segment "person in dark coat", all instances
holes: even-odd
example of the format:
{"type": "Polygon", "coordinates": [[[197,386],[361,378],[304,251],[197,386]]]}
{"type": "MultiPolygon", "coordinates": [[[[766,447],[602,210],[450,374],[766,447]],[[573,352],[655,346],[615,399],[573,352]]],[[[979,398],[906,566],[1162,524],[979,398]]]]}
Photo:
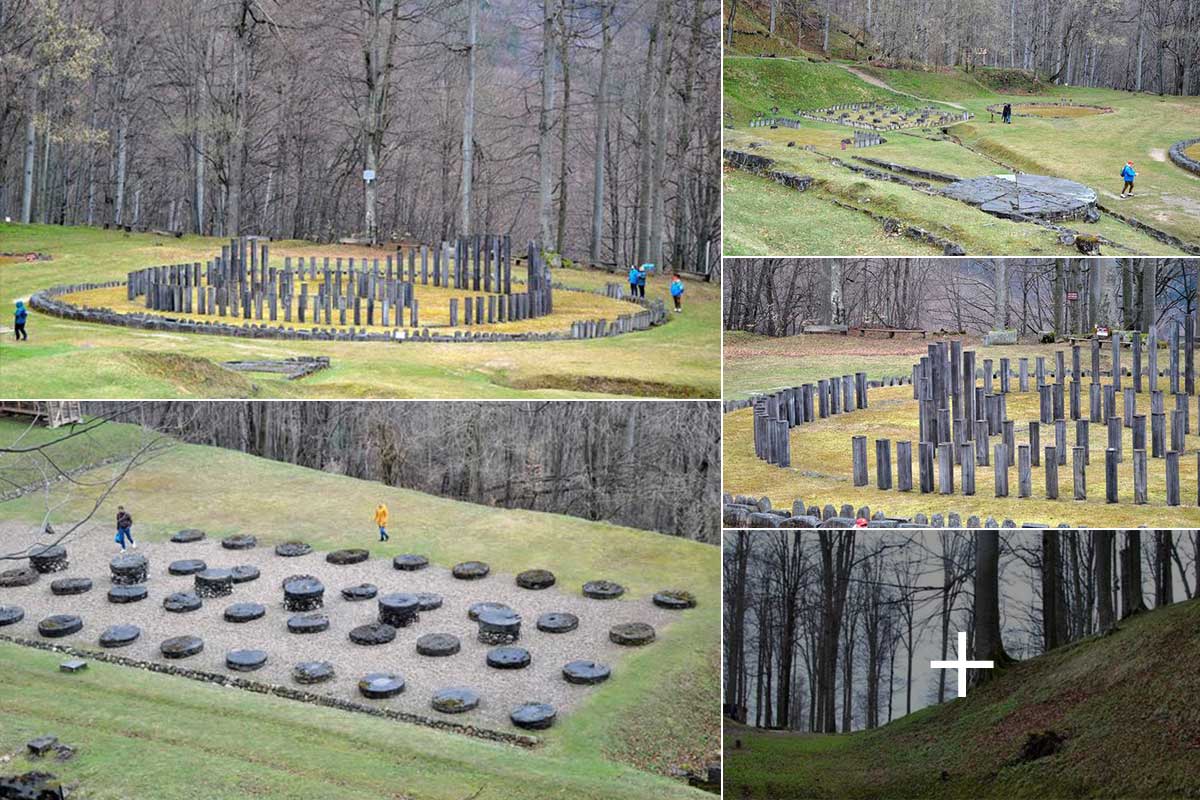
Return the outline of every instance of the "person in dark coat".
{"type": "Polygon", "coordinates": [[[14,316],[14,330],[17,341],[28,340],[28,336],[26,330],[26,324],[28,313],[27,309],[21,300],[16,301],[14,316]]]}
{"type": "Polygon", "coordinates": [[[1003,107],[1002,115],[1002,119],[1005,124],[1011,124],[1011,119],[1012,111],[1011,104],[1005,103],[1003,107]]]}
{"type": "Polygon", "coordinates": [[[131,515],[125,510],[124,506],[118,506],[116,518],[117,532],[114,541],[120,545],[122,552],[126,549],[127,543],[135,550],[137,546],[131,534],[132,519],[131,515]]]}

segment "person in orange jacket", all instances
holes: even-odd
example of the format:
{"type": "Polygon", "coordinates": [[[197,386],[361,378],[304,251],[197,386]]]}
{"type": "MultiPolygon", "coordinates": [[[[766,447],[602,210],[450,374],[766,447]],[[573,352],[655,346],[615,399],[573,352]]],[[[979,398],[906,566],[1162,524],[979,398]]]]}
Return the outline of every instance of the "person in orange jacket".
{"type": "Polygon", "coordinates": [[[374,519],[379,529],[380,541],[388,541],[389,537],[386,528],[388,521],[388,510],[385,504],[380,502],[375,510],[374,519]]]}

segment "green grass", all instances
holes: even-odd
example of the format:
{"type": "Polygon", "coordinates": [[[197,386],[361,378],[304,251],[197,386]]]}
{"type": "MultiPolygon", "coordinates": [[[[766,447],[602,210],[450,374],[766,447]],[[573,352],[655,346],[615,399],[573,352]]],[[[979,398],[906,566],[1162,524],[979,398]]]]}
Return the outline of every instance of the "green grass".
{"type": "MultiPolygon", "coordinates": [[[[214,397],[311,398],[564,398],[634,396],[713,398],[719,396],[720,301],[717,286],[688,280],[684,314],[671,314],[670,323],[648,331],[589,341],[401,344],[275,341],[167,333],[72,322],[33,312],[29,320],[30,341],[17,344],[7,332],[0,339],[0,382],[7,397],[138,398],[214,397]],[[329,355],[333,366],[300,381],[253,373],[235,374],[218,366],[224,360],[281,358],[299,355],[329,355]]],[[[13,252],[40,251],[54,256],[49,262],[0,261],[0,325],[10,326],[12,302],[54,284],[122,279],[128,270],[151,264],[207,258],[220,246],[218,239],[187,236],[177,240],[142,234],[53,226],[0,224],[0,249],[13,252]]],[[[559,269],[553,277],[571,287],[595,289],[624,279],[624,275],[586,269],[559,269]]],[[[360,255],[364,249],[278,241],[271,253],[360,255]]],[[[666,278],[653,277],[646,295],[669,302],[666,278]]]]}
{"type": "Polygon", "coordinates": [[[825,798],[1036,798],[1041,799],[1138,797],[1148,800],[1196,797],[1195,733],[1200,725],[1200,707],[1193,701],[1200,689],[1200,672],[1185,667],[1200,658],[1200,601],[1190,601],[1128,619],[1112,637],[1093,637],[1003,669],[982,687],[971,689],[966,698],[927,708],[872,731],[826,735],[758,731],[726,721],[725,795],[731,798],[789,800],[825,798]],[[1028,735],[1050,729],[1067,737],[1062,751],[1032,762],[1017,758],[1028,735]]]}
{"type": "MultiPolygon", "coordinates": [[[[96,516],[108,520],[121,502],[135,514],[141,537],[160,541],[182,527],[200,527],[213,536],[250,531],[267,543],[299,538],[322,550],[365,545],[380,559],[404,552],[421,552],[443,567],[468,559],[485,559],[499,572],[514,573],[535,564],[551,566],[565,588],[599,576],[619,577],[634,602],[664,588],[686,588],[698,597],[698,606],[664,629],[653,647],[632,653],[619,663],[620,679],[607,683],[545,735],[545,744],[533,754],[409,726],[212,689],[191,681],[155,676],[133,669],[96,665],[78,694],[66,691],[42,654],[0,649],[0,670],[22,674],[34,694],[0,692],[0,751],[11,751],[51,720],[57,734],[88,755],[55,771],[84,779],[96,797],[184,797],[199,782],[214,786],[212,797],[239,797],[237,786],[263,785],[260,796],[381,796],[378,781],[393,779],[392,767],[417,770],[412,783],[392,787],[402,797],[461,798],[470,795],[469,780],[488,787],[480,797],[653,797],[697,796],[679,783],[658,777],[674,766],[699,767],[716,756],[718,735],[720,578],[717,548],[654,533],[558,515],[484,507],[202,446],[181,444],[129,475],[96,516]],[[382,500],[404,527],[389,543],[372,542],[371,510],[382,500]],[[163,759],[162,751],[183,759],[175,772],[107,769],[113,764],[163,759]],[[308,717],[313,721],[302,736],[286,726],[308,717]],[[348,750],[387,766],[374,772],[348,750]],[[249,728],[255,747],[242,752],[240,743],[249,728]],[[298,748],[286,757],[269,755],[288,746],[298,748]]],[[[36,526],[45,512],[46,500],[36,495],[0,504],[0,519],[36,526]]],[[[68,497],[58,488],[51,502],[66,501],[50,518],[57,527],[91,507],[86,494],[68,497]]],[[[1,442],[17,429],[12,424],[0,426],[1,442]]]]}
{"type": "MultiPolygon", "coordinates": [[[[725,52],[740,55],[819,58],[847,58],[855,56],[856,48],[854,40],[842,28],[840,21],[835,21],[830,30],[828,55],[822,52],[823,38],[821,20],[815,7],[806,9],[802,42],[797,43],[797,27],[794,14],[781,6],[777,6],[775,35],[769,33],[769,8],[767,0],[738,0],[733,46],[725,52]]],[[[723,0],[722,31],[725,35],[724,23],[730,13],[730,0],[723,0]]],[[[727,42],[724,34],[721,42],[727,42]]]]}
{"type": "MultiPolygon", "coordinates": [[[[804,120],[800,129],[750,129],[743,126],[750,116],[777,104],[783,111],[875,99],[887,91],[859,79],[839,64],[812,64],[797,60],[726,58],[724,95],[737,127],[725,131],[725,146],[745,149],[752,141],[764,145],[755,152],[777,160],[779,168],[816,178],[806,205],[814,235],[803,239],[784,231],[778,236],[805,249],[771,252],[788,255],[878,255],[873,240],[844,242],[838,220],[846,214],[827,201],[837,199],[885,213],[961,243],[970,255],[1077,255],[1073,248],[1059,244],[1056,232],[1030,224],[1004,221],[948,198],[929,196],[896,184],[867,180],[789,142],[815,145],[820,153],[842,157],[860,155],[969,177],[1018,170],[1073,179],[1096,189],[1102,204],[1196,245],[1200,240],[1200,179],[1170,163],[1165,154],[1172,143],[1195,133],[1193,120],[1200,112],[1200,98],[1168,98],[1101,89],[1044,86],[1043,94],[1000,94],[989,86],[1013,84],[1010,73],[915,71],[860,67],[898,91],[964,105],[976,118],[949,128],[953,140],[935,131],[885,132],[886,145],[841,154],[838,142],[850,135],[849,128],[804,120]],[[992,121],[986,106],[1000,102],[1055,101],[1062,96],[1079,103],[1113,107],[1115,113],[1059,118],[1016,118],[1011,126],[992,121]],[[1140,171],[1134,198],[1120,200],[1117,173],[1127,159],[1140,171]]],[[[758,255],[757,243],[775,238],[771,228],[788,226],[787,214],[763,213],[762,202],[751,212],[753,192],[729,192],[725,203],[727,255],[758,255]]],[[[1105,248],[1105,255],[1183,255],[1106,213],[1098,224],[1072,222],[1068,227],[1106,237],[1120,246],[1105,248]]],[[[901,96],[896,102],[909,107],[917,101],[901,96]]],[[[918,247],[902,242],[914,256],[924,252],[918,247]]]]}
{"type": "Polygon", "coordinates": [[[55,429],[49,429],[41,424],[31,425],[29,417],[0,415],[0,441],[5,447],[29,449],[56,442],[44,455],[38,452],[14,453],[0,457],[0,495],[16,488],[39,484],[47,477],[59,476],[58,470],[69,472],[109,459],[133,453],[146,438],[146,434],[137,426],[117,424],[65,426],[55,429]],[[76,435],[63,439],[74,431],[76,435]]]}

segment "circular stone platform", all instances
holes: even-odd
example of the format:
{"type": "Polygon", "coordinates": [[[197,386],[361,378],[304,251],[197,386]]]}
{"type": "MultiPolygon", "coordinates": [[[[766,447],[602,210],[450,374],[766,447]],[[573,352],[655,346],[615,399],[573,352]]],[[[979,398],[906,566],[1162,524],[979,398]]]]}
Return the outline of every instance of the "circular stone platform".
{"type": "Polygon", "coordinates": [[[468,618],[472,621],[477,621],[480,614],[486,611],[494,611],[506,613],[515,613],[512,608],[505,604],[496,602],[477,602],[468,607],[468,618]]]}
{"type": "Polygon", "coordinates": [[[110,562],[111,579],[113,584],[124,585],[143,583],[147,580],[149,569],[149,561],[143,556],[136,553],[123,553],[114,557],[110,562]]]}
{"type": "Polygon", "coordinates": [[[1095,211],[1096,192],[1083,184],[1056,177],[1027,174],[1002,174],[963,179],[950,184],[942,189],[942,194],[977,207],[988,213],[1005,218],[1031,217],[1050,220],[1084,219],[1097,222],[1099,213],[1095,211]],[[1093,219],[1087,219],[1092,215],[1098,215],[1093,219]]]}
{"type": "Polygon", "coordinates": [[[362,549],[342,549],[329,552],[326,556],[326,561],[331,564],[338,565],[350,565],[364,562],[369,559],[369,551],[362,549]]]}
{"type": "Polygon", "coordinates": [[[45,574],[67,570],[69,566],[66,549],[60,545],[50,545],[48,546],[39,546],[30,551],[29,557],[30,565],[40,573],[45,574]]]}
{"type": "Polygon", "coordinates": [[[238,534],[226,537],[221,541],[221,545],[224,549],[233,550],[244,550],[254,548],[257,544],[257,540],[255,536],[247,534],[238,534]]]}
{"type": "Polygon", "coordinates": [[[564,665],[562,672],[564,679],[569,683],[583,685],[597,684],[605,681],[611,676],[611,669],[607,666],[593,661],[583,660],[576,660],[564,665]]]}
{"type": "Polygon", "coordinates": [[[230,569],[210,568],[195,574],[194,581],[195,594],[203,598],[213,598],[231,595],[233,591],[233,574],[230,569]]]}
{"type": "Polygon", "coordinates": [[[100,646],[104,648],[117,648],[130,645],[140,637],[141,629],[135,625],[127,624],[118,624],[110,627],[101,634],[98,641],[100,646]]]}
{"type": "Polygon", "coordinates": [[[265,607],[261,604],[249,602],[231,604],[223,611],[223,617],[225,621],[233,623],[243,623],[259,619],[265,615],[266,611],[265,607]]]}
{"type": "Polygon", "coordinates": [[[166,659],[182,659],[196,655],[202,651],[204,646],[202,639],[196,636],[187,635],[166,639],[160,646],[160,652],[166,659]]]}
{"type": "Polygon", "coordinates": [[[170,540],[173,543],[182,544],[198,542],[206,538],[205,532],[198,529],[190,528],[181,530],[174,534],[170,540]]]}
{"type": "Polygon", "coordinates": [[[606,600],[619,598],[625,591],[625,587],[612,581],[604,580],[586,582],[581,589],[584,596],[594,599],[606,600]]]}
{"type": "Polygon", "coordinates": [[[147,598],[148,594],[147,587],[143,584],[136,584],[132,585],[115,585],[110,588],[107,595],[109,602],[119,604],[123,604],[139,602],[147,598]]]}
{"type": "Polygon", "coordinates": [[[416,643],[416,650],[419,655],[434,657],[444,657],[453,655],[459,652],[461,648],[461,643],[457,636],[447,633],[431,633],[421,636],[416,643]]]}
{"type": "Polygon", "coordinates": [[[298,612],[310,611],[323,607],[323,601],[324,585],[317,579],[310,576],[297,576],[286,580],[283,586],[284,594],[284,605],[289,611],[298,612]]]}
{"type": "Polygon", "coordinates": [[[90,578],[82,577],[69,577],[57,579],[51,582],[51,593],[57,596],[65,596],[82,594],[90,591],[93,587],[93,583],[90,578]]]}
{"type": "Polygon", "coordinates": [[[403,628],[419,620],[420,602],[416,595],[404,593],[393,593],[378,598],[378,618],[381,623],[397,628],[403,628]]]}
{"type": "Polygon", "coordinates": [[[480,694],[468,688],[456,687],[439,690],[433,696],[431,702],[432,708],[440,712],[450,714],[467,712],[476,709],[480,702],[480,694]]]}
{"type": "Polygon", "coordinates": [[[385,699],[401,694],[405,688],[405,682],[402,676],[394,673],[369,673],[359,680],[358,687],[361,694],[370,699],[385,699]]]}
{"type": "Polygon", "coordinates": [[[193,575],[207,569],[207,564],[203,560],[197,559],[184,559],[171,562],[168,567],[168,574],[182,576],[193,575]]]}
{"type": "Polygon", "coordinates": [[[299,663],[293,668],[292,677],[298,683],[308,685],[326,682],[336,677],[333,663],[326,661],[309,661],[299,663]]]}
{"type": "Polygon", "coordinates": [[[276,555],[282,557],[298,557],[306,555],[312,552],[311,546],[306,543],[297,541],[292,541],[279,544],[273,549],[276,555]]]}
{"type": "Polygon", "coordinates": [[[0,606],[0,627],[11,625],[21,622],[24,619],[25,613],[23,608],[16,606],[0,606]]]}
{"type": "Polygon", "coordinates": [[[610,629],[609,640],[616,644],[626,646],[640,646],[655,641],[655,629],[647,623],[634,622],[615,625],[610,629]]]}
{"type": "Polygon", "coordinates": [[[239,584],[249,582],[256,580],[260,577],[260,571],[257,567],[250,565],[241,565],[231,568],[232,579],[235,584],[239,584]]]}
{"type": "Polygon", "coordinates": [[[578,616],[565,612],[548,612],[539,616],[536,625],[538,630],[547,633],[565,633],[576,630],[579,624],[578,616]]]}
{"type": "Polygon", "coordinates": [[[511,644],[520,638],[520,628],[522,619],[519,614],[511,610],[501,610],[489,609],[481,612],[477,620],[479,626],[477,638],[481,643],[493,645],[511,644]]]}
{"type": "Polygon", "coordinates": [[[192,592],[176,592],[166,597],[163,602],[163,607],[166,611],[174,613],[184,613],[199,610],[202,606],[202,601],[198,595],[192,592]]]}
{"type": "Polygon", "coordinates": [[[418,592],[417,596],[420,603],[420,611],[431,611],[441,608],[443,604],[443,598],[441,594],[430,592],[418,592]]]}
{"type": "Polygon", "coordinates": [[[490,650],[486,656],[486,662],[488,666],[496,669],[513,670],[522,669],[529,666],[531,662],[531,656],[528,650],[520,647],[508,646],[501,646],[490,650]]]}
{"type": "Polygon", "coordinates": [[[40,574],[30,566],[16,568],[10,569],[0,572],[0,588],[16,588],[31,585],[40,578],[40,574]]]}
{"type": "Polygon", "coordinates": [[[257,670],[266,664],[268,657],[266,651],[250,649],[240,649],[229,651],[226,656],[226,668],[235,671],[248,672],[257,670]]]}
{"type": "Polygon", "coordinates": [[[348,601],[362,601],[372,599],[376,597],[378,593],[378,587],[373,584],[366,583],[340,589],[341,596],[348,601]]]}
{"type": "Polygon", "coordinates": [[[429,562],[426,556],[415,554],[404,554],[393,557],[393,566],[396,570],[407,571],[415,571],[423,569],[427,567],[429,562]]]}
{"type": "Polygon", "coordinates": [[[302,635],[319,633],[328,630],[331,620],[323,613],[301,613],[291,616],[287,621],[287,628],[289,632],[302,635]]]}
{"type": "MultiPolygon", "coordinates": [[[[1011,103],[1012,116],[1020,117],[1057,118],[1073,118],[1111,113],[1115,110],[1111,107],[1091,105],[1056,103],[1011,103]]],[[[1001,114],[1003,110],[1003,102],[987,106],[988,111],[995,114],[1001,114]]]]}
{"type": "Polygon", "coordinates": [[[349,633],[349,639],[356,644],[367,646],[372,646],[390,643],[396,636],[396,629],[389,625],[381,623],[371,623],[352,629],[349,633]]]}
{"type": "Polygon", "coordinates": [[[519,587],[532,590],[540,590],[548,588],[554,585],[556,581],[554,574],[548,570],[540,569],[533,569],[522,572],[516,576],[516,583],[519,587]]]}
{"type": "Polygon", "coordinates": [[[689,609],[695,607],[696,603],[695,597],[690,592],[675,590],[664,590],[655,594],[652,599],[653,603],[657,606],[673,610],[680,610],[689,609]]]}
{"type": "Polygon", "coordinates": [[[452,576],[461,580],[477,580],[486,577],[490,571],[490,566],[484,562],[474,561],[470,561],[457,564],[452,568],[452,576]]]}
{"type": "Polygon", "coordinates": [[[71,635],[80,631],[84,624],[78,615],[60,614],[47,617],[38,623],[38,632],[45,638],[59,638],[71,635]]]}
{"type": "Polygon", "coordinates": [[[541,703],[524,703],[512,711],[510,715],[511,722],[519,728],[535,730],[547,729],[555,722],[556,712],[552,705],[541,703]]]}

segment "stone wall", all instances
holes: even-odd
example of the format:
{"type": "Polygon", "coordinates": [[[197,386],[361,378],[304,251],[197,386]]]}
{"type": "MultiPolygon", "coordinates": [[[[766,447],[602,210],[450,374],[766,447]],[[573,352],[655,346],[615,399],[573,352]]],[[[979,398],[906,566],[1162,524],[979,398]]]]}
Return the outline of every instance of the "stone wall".
{"type": "Polygon", "coordinates": [[[1185,150],[1195,144],[1200,142],[1200,137],[1177,142],[1169,148],[1169,155],[1172,161],[1179,166],[1196,174],[1200,175],[1200,163],[1186,155],[1185,150]]]}
{"type": "Polygon", "coordinates": [[[739,169],[767,178],[788,188],[803,191],[810,187],[814,179],[808,176],[802,176],[791,173],[773,169],[775,162],[769,158],[731,149],[723,149],[723,156],[730,164],[739,169]]]}

